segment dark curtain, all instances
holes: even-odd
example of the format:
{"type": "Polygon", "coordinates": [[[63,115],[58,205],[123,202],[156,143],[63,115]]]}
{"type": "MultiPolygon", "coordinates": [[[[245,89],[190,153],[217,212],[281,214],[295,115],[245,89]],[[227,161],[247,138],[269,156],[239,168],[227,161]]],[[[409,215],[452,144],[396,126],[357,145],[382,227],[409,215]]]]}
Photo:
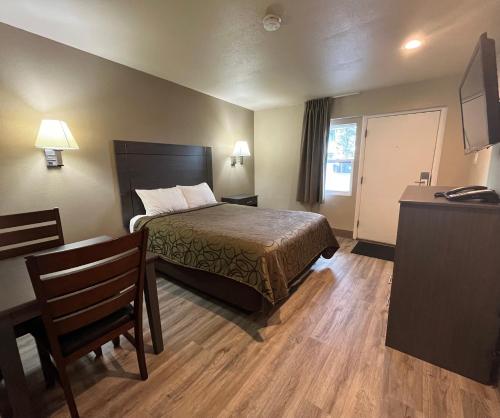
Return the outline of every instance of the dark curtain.
{"type": "Polygon", "coordinates": [[[323,202],[324,166],[328,135],[329,134],[331,98],[324,98],[307,101],[306,103],[303,120],[301,151],[297,196],[297,201],[311,204],[323,202]]]}

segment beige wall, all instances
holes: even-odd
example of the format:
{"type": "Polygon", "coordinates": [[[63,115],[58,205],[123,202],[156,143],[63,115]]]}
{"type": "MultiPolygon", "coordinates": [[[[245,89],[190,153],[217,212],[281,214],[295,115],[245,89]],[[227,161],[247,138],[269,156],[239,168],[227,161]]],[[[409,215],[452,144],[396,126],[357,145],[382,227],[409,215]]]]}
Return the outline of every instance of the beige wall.
{"type": "Polygon", "coordinates": [[[302,122],[304,105],[259,111],[255,112],[254,123],[255,169],[255,186],[256,192],[259,196],[259,206],[278,209],[307,210],[310,208],[296,201],[302,122]]]}
{"type": "Polygon", "coordinates": [[[491,156],[491,160],[488,175],[487,186],[495,190],[500,194],[500,143],[490,148],[491,156]]]}
{"type": "MultiPolygon", "coordinates": [[[[490,154],[491,152],[490,164],[488,172],[487,186],[495,190],[500,194],[500,144],[497,144],[490,148],[489,149],[490,154]]],[[[499,96],[500,94],[500,88],[499,90],[499,96]]]]}
{"type": "Polygon", "coordinates": [[[474,155],[464,155],[461,117],[458,90],[461,78],[457,76],[452,76],[437,79],[369,91],[361,94],[337,99],[334,105],[333,118],[357,115],[370,115],[446,106],[448,110],[438,177],[438,183],[444,185],[461,185],[473,182],[485,183],[489,161],[489,151],[479,152],[477,164],[474,160],[474,155]]]}
{"type": "Polygon", "coordinates": [[[212,146],[213,155],[214,190],[217,197],[225,194],[254,192],[253,158],[247,158],[244,165],[231,168],[229,156],[235,141],[241,138],[249,141],[251,152],[253,147],[253,112],[169,82],[31,34],[0,24],[0,214],[60,207],[67,242],[101,234],[119,235],[123,232],[112,145],[112,140],[136,140],[212,146]],[[46,169],[42,151],[33,147],[41,118],[65,119],[79,144],[80,150],[63,152],[65,166],[60,169],[46,169]]]}
{"type": "MultiPolygon", "coordinates": [[[[446,106],[448,110],[438,180],[439,184],[452,186],[475,183],[485,184],[488,171],[490,151],[483,151],[478,154],[478,160],[475,164],[473,155],[465,156],[463,150],[461,120],[458,96],[459,77],[454,76],[410,84],[390,87],[364,92],[360,94],[336,99],[333,108],[332,118],[359,117],[369,115],[446,106]]],[[[297,106],[255,112],[255,150],[257,158],[255,177],[256,192],[263,195],[262,203],[264,206],[295,209],[298,205],[295,201],[295,189],[297,180],[303,105],[297,106]],[[259,161],[260,156],[264,156],[267,162],[259,161]],[[283,186],[284,179],[288,179],[289,185],[283,186]]],[[[353,230],[355,199],[351,197],[336,196],[326,201],[319,210],[327,216],[332,226],[341,229],[353,230]]]]}

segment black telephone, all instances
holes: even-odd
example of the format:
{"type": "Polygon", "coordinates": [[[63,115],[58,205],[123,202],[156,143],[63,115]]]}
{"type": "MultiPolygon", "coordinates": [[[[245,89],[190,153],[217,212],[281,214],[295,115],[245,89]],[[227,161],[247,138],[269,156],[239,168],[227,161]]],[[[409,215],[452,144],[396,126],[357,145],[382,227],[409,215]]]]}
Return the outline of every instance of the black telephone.
{"type": "Polygon", "coordinates": [[[450,190],[446,192],[436,192],[434,196],[437,197],[444,197],[449,200],[454,201],[460,201],[477,200],[482,202],[493,203],[499,203],[500,199],[498,195],[495,191],[484,186],[469,186],[467,187],[463,187],[450,190]]]}

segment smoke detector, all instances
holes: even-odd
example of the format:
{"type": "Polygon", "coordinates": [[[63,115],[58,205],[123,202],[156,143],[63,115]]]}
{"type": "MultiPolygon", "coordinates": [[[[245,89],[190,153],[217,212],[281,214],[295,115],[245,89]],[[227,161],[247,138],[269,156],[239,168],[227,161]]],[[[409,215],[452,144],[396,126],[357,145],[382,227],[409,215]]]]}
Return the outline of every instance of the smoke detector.
{"type": "Polygon", "coordinates": [[[281,24],[281,17],[278,16],[273,14],[267,14],[263,19],[263,26],[266,31],[271,32],[276,31],[280,28],[281,24]]]}

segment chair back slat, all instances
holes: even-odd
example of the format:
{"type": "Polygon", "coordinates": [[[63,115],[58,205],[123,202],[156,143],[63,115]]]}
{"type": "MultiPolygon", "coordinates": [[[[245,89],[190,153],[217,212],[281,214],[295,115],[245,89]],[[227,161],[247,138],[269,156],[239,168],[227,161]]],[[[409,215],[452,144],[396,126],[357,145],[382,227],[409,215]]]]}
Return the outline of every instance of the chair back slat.
{"type": "Polygon", "coordinates": [[[58,208],[54,208],[54,209],[32,212],[21,213],[17,214],[7,215],[0,216],[0,229],[10,228],[47,222],[55,220],[55,212],[59,213],[58,212],[58,208]]]}
{"type": "Polygon", "coordinates": [[[113,258],[105,262],[99,262],[86,268],[80,269],[73,272],[70,271],[65,274],[47,277],[44,281],[44,289],[46,293],[47,299],[52,299],[62,295],[78,291],[111,279],[116,276],[121,275],[140,265],[141,254],[138,250],[120,257],[113,258]]]}
{"type": "Polygon", "coordinates": [[[58,237],[58,230],[57,225],[53,224],[44,226],[2,233],[0,233],[0,246],[5,246],[47,238],[52,237],[58,237]]]}
{"type": "Polygon", "coordinates": [[[56,207],[55,209],[9,215],[4,215],[0,216],[0,260],[27,254],[56,247],[64,244],[64,240],[60,218],[59,211],[56,207]],[[40,225],[48,223],[48,225],[40,225]],[[1,231],[7,229],[7,231],[1,231]]]}
{"type": "Polygon", "coordinates": [[[51,253],[43,255],[37,257],[37,270],[40,275],[45,275],[82,266],[93,263],[122,254],[128,251],[141,246],[142,235],[130,234],[121,238],[85,247],[76,248],[71,250],[55,253],[51,253]]]}
{"type": "Polygon", "coordinates": [[[42,242],[26,245],[19,247],[12,248],[4,250],[0,250],[0,260],[24,255],[44,250],[46,250],[57,247],[64,244],[61,244],[59,239],[52,240],[42,242]]]}
{"type": "Polygon", "coordinates": [[[54,321],[56,335],[63,335],[83,327],[99,320],[130,304],[135,299],[137,292],[137,287],[135,286],[122,293],[90,308],[82,310],[64,317],[56,319],[54,321]]]}
{"type": "Polygon", "coordinates": [[[67,315],[89,307],[114,297],[124,290],[136,284],[138,273],[138,267],[126,273],[99,284],[85,289],[81,291],[51,300],[47,302],[50,315],[55,318],[67,315]]]}

